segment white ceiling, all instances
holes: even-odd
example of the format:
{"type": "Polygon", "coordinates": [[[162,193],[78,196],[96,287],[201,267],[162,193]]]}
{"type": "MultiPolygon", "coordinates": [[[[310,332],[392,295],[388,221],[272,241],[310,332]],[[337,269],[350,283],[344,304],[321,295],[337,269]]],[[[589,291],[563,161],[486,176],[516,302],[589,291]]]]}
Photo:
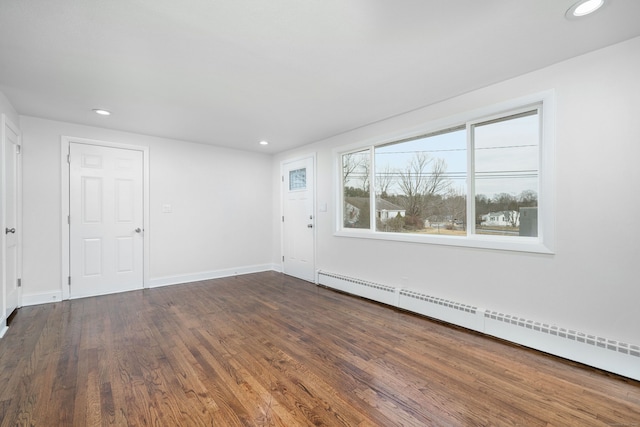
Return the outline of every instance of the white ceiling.
{"type": "Polygon", "coordinates": [[[567,20],[563,14],[576,0],[146,0],[0,0],[0,88],[20,114],[235,148],[274,153],[329,137],[376,121],[424,106],[640,35],[640,0],[610,0],[602,10],[581,20],[567,20]],[[93,114],[92,108],[106,108],[114,113],[107,118],[93,114]],[[257,145],[264,138],[271,142],[267,148],[257,145]]]}

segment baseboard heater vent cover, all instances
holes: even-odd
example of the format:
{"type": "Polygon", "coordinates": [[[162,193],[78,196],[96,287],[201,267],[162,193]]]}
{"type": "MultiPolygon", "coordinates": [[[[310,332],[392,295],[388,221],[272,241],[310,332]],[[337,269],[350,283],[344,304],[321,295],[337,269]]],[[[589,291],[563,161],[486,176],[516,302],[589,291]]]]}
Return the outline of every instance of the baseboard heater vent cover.
{"type": "Polygon", "coordinates": [[[399,293],[398,307],[421,314],[471,329],[482,332],[484,328],[484,319],[482,315],[483,312],[476,307],[410,290],[402,289],[399,293]]]}
{"type": "Polygon", "coordinates": [[[357,279],[338,274],[318,271],[318,280],[319,284],[345,292],[390,305],[396,305],[396,288],[360,279],[357,279]]]}
{"type": "Polygon", "coordinates": [[[485,311],[485,318],[534,331],[569,340],[594,346],[603,349],[610,350],[640,358],[640,346],[630,344],[605,338],[587,334],[580,332],[519,317],[494,311],[485,311]]]}
{"type": "Polygon", "coordinates": [[[433,296],[409,289],[398,288],[334,273],[318,271],[318,283],[328,287],[463,327],[542,351],[632,378],[640,381],[640,346],[601,337],[484,308],[477,307],[433,296]]]}

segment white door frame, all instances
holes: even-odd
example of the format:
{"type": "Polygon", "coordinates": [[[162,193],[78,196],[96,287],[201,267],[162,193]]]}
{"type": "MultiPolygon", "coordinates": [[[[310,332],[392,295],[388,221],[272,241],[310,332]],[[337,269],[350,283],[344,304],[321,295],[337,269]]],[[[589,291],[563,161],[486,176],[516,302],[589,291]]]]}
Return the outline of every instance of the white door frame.
{"type": "MultiPolygon", "coordinates": [[[[316,153],[314,152],[309,154],[282,160],[280,164],[280,205],[280,218],[284,218],[285,202],[284,174],[285,168],[285,164],[291,163],[311,158],[313,166],[313,184],[312,188],[313,196],[313,214],[314,218],[313,237],[313,259],[314,281],[318,285],[318,276],[316,267],[317,263],[317,205],[316,201],[317,177],[317,168],[316,153]]],[[[284,243],[285,239],[284,232],[284,222],[280,219],[280,249],[280,271],[284,273],[284,243]]]]}
{"type": "Polygon", "coordinates": [[[70,213],[70,166],[68,162],[69,147],[71,143],[76,143],[114,148],[134,150],[143,152],[143,219],[144,223],[143,244],[143,288],[148,288],[150,263],[149,262],[150,225],[149,196],[149,147],[117,143],[76,137],[62,136],[61,141],[61,211],[61,228],[62,232],[61,241],[61,279],[62,300],[70,299],[69,279],[70,275],[70,226],[68,220],[70,213]]]}
{"type": "MultiPolygon", "coordinates": [[[[7,204],[5,186],[6,186],[5,171],[5,160],[6,128],[10,128],[17,136],[18,140],[18,148],[21,149],[22,143],[22,135],[20,130],[5,114],[1,114],[1,131],[0,148],[1,152],[0,157],[0,193],[0,243],[1,247],[0,252],[1,257],[0,274],[0,286],[2,294],[1,307],[2,313],[1,318],[5,320],[7,306],[6,295],[6,242],[6,214],[7,204]]],[[[15,227],[17,231],[17,242],[18,248],[17,255],[17,265],[16,278],[22,279],[22,254],[23,244],[22,221],[22,156],[19,151],[15,167],[16,180],[15,184],[16,198],[16,210],[15,227]]],[[[17,308],[22,307],[22,288],[18,287],[17,308]]],[[[0,338],[3,332],[0,329],[0,338]]],[[[0,325],[1,329],[5,325],[0,325]]]]}

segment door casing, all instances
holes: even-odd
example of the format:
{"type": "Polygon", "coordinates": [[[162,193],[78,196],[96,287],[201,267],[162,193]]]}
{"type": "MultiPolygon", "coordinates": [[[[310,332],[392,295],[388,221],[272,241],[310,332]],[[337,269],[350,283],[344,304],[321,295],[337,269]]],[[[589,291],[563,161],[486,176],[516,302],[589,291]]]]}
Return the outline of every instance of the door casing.
{"type": "Polygon", "coordinates": [[[5,114],[2,114],[2,139],[0,159],[1,163],[0,168],[0,188],[2,193],[0,203],[0,229],[1,236],[0,243],[1,247],[0,252],[1,259],[0,276],[2,283],[2,299],[0,304],[2,312],[2,319],[11,314],[8,311],[22,306],[22,292],[17,282],[22,276],[22,164],[20,151],[21,147],[21,133],[17,126],[12,123],[5,114]],[[12,168],[13,176],[12,182],[7,179],[6,174],[7,161],[14,161],[6,158],[6,144],[11,144],[8,139],[8,130],[16,135],[16,142],[15,163],[12,168]],[[10,270],[7,261],[8,256],[7,247],[8,237],[5,228],[16,228],[11,237],[15,244],[14,265],[10,270]],[[8,294],[7,290],[11,286],[15,287],[14,291],[15,303],[9,308],[8,294]],[[13,185],[14,200],[10,204],[7,198],[6,185],[13,185]],[[7,218],[8,209],[13,209],[13,223],[8,223],[7,218]],[[11,270],[12,274],[8,274],[11,270]]]}
{"type": "Polygon", "coordinates": [[[143,197],[144,211],[143,215],[145,227],[143,235],[143,287],[147,289],[149,280],[149,244],[150,240],[149,185],[149,148],[144,146],[116,143],[77,137],[61,136],[61,193],[62,197],[61,204],[61,273],[60,284],[62,292],[62,299],[70,299],[69,281],[70,273],[70,229],[68,220],[70,213],[70,173],[68,160],[69,148],[70,143],[77,143],[141,151],[143,155],[143,197]]]}

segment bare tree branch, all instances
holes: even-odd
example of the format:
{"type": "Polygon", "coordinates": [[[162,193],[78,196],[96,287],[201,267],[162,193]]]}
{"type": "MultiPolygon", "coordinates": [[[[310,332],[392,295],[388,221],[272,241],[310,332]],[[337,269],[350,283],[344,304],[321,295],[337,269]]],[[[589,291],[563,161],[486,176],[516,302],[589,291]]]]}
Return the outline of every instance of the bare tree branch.
{"type": "Polygon", "coordinates": [[[343,184],[346,188],[351,180],[357,179],[361,181],[360,186],[362,189],[368,192],[369,182],[369,153],[367,149],[366,151],[357,152],[344,154],[342,157],[343,179],[343,184]]]}
{"type": "Polygon", "coordinates": [[[388,194],[389,188],[394,184],[395,180],[394,176],[394,172],[388,164],[381,171],[376,173],[375,181],[376,190],[376,194],[384,196],[388,194]]]}
{"type": "Polygon", "coordinates": [[[447,165],[445,160],[440,158],[432,159],[427,154],[417,152],[409,162],[406,169],[399,172],[400,178],[398,185],[404,193],[406,206],[406,214],[410,221],[413,221],[416,226],[420,227],[424,222],[427,206],[427,202],[431,195],[441,194],[450,188],[452,182],[445,177],[447,165]]]}

